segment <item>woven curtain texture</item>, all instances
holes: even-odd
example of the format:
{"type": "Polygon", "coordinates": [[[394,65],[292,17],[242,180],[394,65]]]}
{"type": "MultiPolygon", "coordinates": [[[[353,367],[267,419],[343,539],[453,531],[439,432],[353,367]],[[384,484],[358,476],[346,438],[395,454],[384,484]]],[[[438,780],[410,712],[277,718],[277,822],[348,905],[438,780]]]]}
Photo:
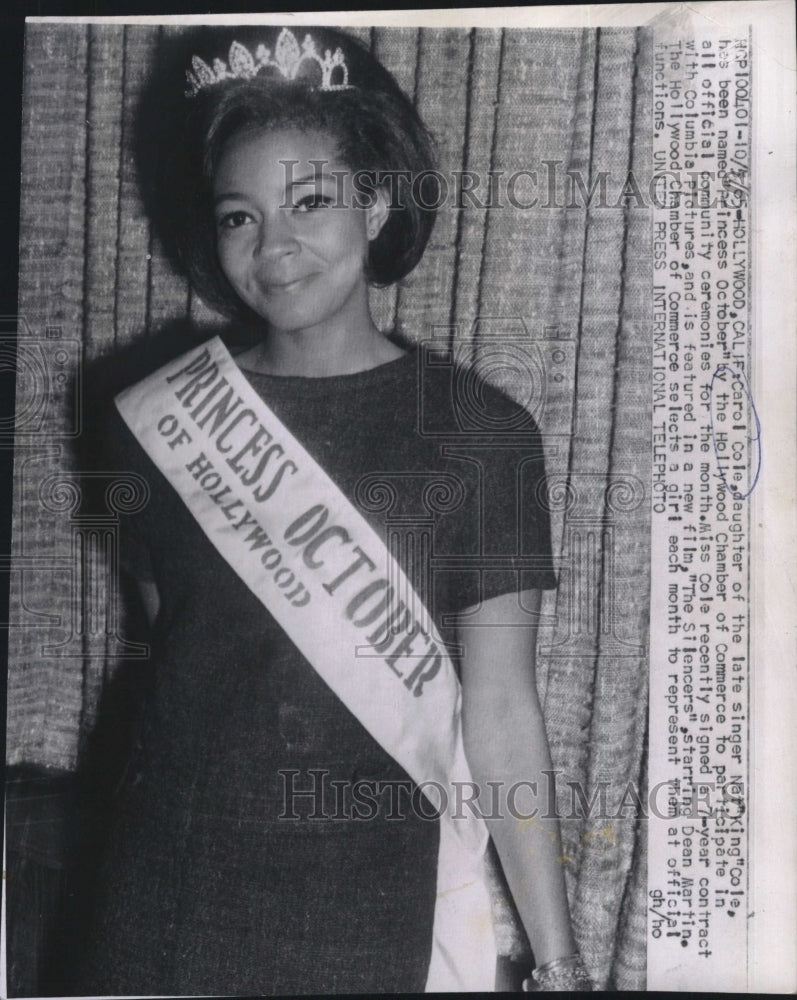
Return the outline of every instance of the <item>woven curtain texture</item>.
{"type": "MultiPolygon", "coordinates": [[[[465,170],[479,176],[482,206],[488,175],[517,178],[513,194],[521,205],[538,196],[536,208],[512,207],[500,182],[497,206],[444,207],[423,260],[403,286],[373,294],[377,324],[414,339],[443,338],[461,359],[475,363],[534,412],[545,438],[552,523],[561,586],[544,597],[537,670],[555,768],[585,789],[587,800],[605,786],[609,810],[569,819],[570,798],[563,800],[564,861],[576,932],[586,963],[602,987],[645,988],[645,822],[634,817],[633,792],[644,779],[649,591],[649,471],[650,399],[648,214],[619,197],[630,170],[644,188],[649,164],[649,36],[629,29],[566,30],[382,28],[356,30],[410,94],[438,139],[443,174],[465,170]],[[589,205],[562,182],[569,170],[597,193],[589,205]],[[627,808],[618,814],[617,803],[628,788],[627,808]],[[558,191],[544,206],[549,180],[558,191]]],[[[130,495],[100,480],[107,502],[104,512],[87,510],[75,443],[91,429],[92,413],[81,407],[80,375],[90,363],[157,334],[166,323],[184,318],[203,329],[219,321],[166,262],[139,199],[132,146],[136,99],[164,40],[176,27],[36,24],[27,28],[24,95],[19,349],[8,703],[8,760],[73,769],[103,689],[120,658],[142,653],[125,641],[113,537],[130,495]]]]}

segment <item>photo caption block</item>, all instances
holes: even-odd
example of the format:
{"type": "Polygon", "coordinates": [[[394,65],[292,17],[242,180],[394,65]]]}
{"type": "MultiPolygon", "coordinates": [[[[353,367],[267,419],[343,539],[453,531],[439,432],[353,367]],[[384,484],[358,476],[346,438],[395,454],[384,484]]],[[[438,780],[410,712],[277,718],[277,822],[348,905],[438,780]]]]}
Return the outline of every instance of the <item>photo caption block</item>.
{"type": "Polygon", "coordinates": [[[648,989],[743,991],[747,988],[749,664],[749,503],[760,465],[760,430],[751,391],[750,267],[751,51],[750,34],[723,33],[711,27],[680,38],[656,32],[653,59],[654,167],[656,195],[653,210],[653,421],[650,794],[648,894],[648,989]]]}

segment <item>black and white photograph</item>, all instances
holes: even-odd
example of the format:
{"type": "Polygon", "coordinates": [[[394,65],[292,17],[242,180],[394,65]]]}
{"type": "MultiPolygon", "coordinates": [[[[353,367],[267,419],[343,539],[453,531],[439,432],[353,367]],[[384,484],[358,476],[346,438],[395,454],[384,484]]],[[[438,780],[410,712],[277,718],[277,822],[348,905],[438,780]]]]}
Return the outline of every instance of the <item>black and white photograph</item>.
{"type": "Polygon", "coordinates": [[[13,456],[8,627],[3,994],[10,997],[218,996],[677,989],[791,992],[794,961],[769,949],[794,939],[794,811],[763,791],[775,745],[783,780],[793,773],[793,608],[764,583],[793,570],[794,418],[772,414],[793,397],[794,292],[764,296],[775,247],[760,247],[763,223],[782,226],[781,261],[795,262],[794,138],[758,110],[762,81],[777,81],[783,118],[794,111],[793,46],[766,47],[795,16],[788,3],[599,8],[504,9],[213,16],[29,17],[24,25],[17,310],[3,319],[4,368],[15,382],[13,421],[0,429],[13,456]],[[774,169],[786,180],[780,207],[760,195],[774,169]],[[779,351],[763,354],[764,326],[777,324],[779,351]],[[776,842],[785,861],[775,880],[764,864],[776,842]]]}

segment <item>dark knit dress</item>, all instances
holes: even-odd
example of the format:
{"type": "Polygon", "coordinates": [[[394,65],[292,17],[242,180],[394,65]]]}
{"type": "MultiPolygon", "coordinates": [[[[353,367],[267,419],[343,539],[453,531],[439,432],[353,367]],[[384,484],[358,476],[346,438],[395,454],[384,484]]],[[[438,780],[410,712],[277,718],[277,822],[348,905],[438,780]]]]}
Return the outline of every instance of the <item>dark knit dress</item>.
{"type": "MultiPolygon", "coordinates": [[[[137,577],[155,579],[162,602],[151,643],[157,681],[145,707],[100,876],[101,894],[76,994],[240,994],[423,991],[431,948],[438,828],[405,772],[387,755],[329,689],[266,610],[214,549],[181,501],[117,416],[111,428],[117,468],[143,474],[151,486],[151,502],[126,525],[124,563],[137,577]],[[354,815],[351,790],[355,784],[373,795],[354,815]]],[[[446,617],[485,598],[519,588],[554,586],[547,515],[541,506],[543,462],[538,432],[503,395],[492,389],[460,406],[456,373],[447,365],[419,370],[418,357],[412,353],[367,372],[323,378],[277,377],[245,373],[252,385],[381,534],[387,530],[431,539],[425,574],[412,561],[413,546],[399,546],[399,560],[424,594],[445,639],[454,635],[446,617]],[[479,560],[485,554],[538,556],[538,566],[519,572],[506,557],[500,566],[480,573],[479,560]],[[387,484],[392,507],[366,486],[374,475],[387,484]]]]}

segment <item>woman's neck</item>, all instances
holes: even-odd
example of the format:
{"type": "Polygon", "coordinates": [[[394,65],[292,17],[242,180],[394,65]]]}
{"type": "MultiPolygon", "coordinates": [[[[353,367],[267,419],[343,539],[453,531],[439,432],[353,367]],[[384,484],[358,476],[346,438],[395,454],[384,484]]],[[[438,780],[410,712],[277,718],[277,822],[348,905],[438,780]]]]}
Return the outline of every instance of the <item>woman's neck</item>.
{"type": "Polygon", "coordinates": [[[371,322],[368,328],[358,332],[342,331],[338,333],[314,331],[269,332],[261,342],[237,356],[237,363],[244,369],[265,374],[288,376],[320,377],[349,374],[367,370],[396,359],[406,352],[386,338],[371,322]]]}

